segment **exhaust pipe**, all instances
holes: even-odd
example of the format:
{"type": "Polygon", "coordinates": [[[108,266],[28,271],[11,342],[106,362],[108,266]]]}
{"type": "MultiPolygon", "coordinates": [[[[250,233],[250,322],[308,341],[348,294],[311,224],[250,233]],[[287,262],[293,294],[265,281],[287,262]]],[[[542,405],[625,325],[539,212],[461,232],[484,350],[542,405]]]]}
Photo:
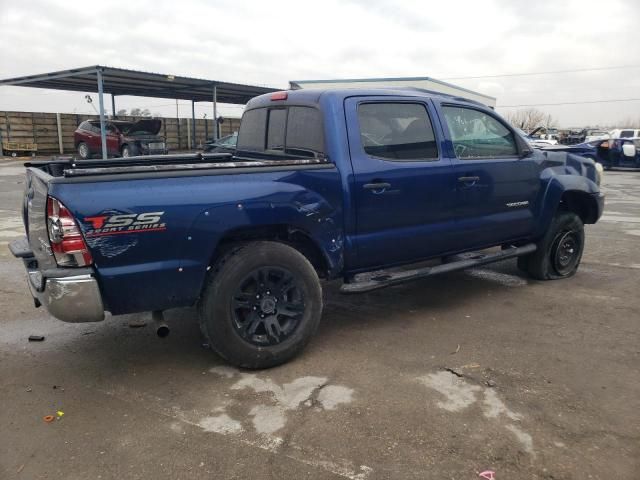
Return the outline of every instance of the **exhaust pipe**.
{"type": "Polygon", "coordinates": [[[164,319],[163,311],[152,311],[152,318],[156,326],[156,332],[159,338],[165,338],[169,335],[170,331],[169,327],[166,323],[164,319]]]}

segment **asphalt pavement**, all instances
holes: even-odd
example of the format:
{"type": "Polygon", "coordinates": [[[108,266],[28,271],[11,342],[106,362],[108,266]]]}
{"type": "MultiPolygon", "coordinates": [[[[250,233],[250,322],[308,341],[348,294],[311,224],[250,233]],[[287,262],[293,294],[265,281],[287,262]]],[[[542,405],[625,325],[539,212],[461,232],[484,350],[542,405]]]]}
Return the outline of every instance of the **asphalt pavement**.
{"type": "Polygon", "coordinates": [[[194,309],[169,310],[170,337],[158,339],[149,315],[110,316],[102,323],[66,324],[33,307],[22,264],[11,256],[5,245],[23,233],[19,212],[24,188],[21,163],[10,159],[0,164],[0,479],[353,479],[477,479],[482,472],[493,471],[496,479],[639,479],[640,470],[640,172],[606,172],[603,190],[607,195],[606,213],[598,224],[586,226],[587,243],[582,265],[575,278],[544,283],[525,278],[510,261],[354,296],[339,295],[337,284],[325,285],[325,311],[319,332],[300,357],[281,367],[259,372],[242,371],[228,366],[202,344],[194,309]],[[29,335],[44,335],[44,342],[28,342],[29,335]]]}

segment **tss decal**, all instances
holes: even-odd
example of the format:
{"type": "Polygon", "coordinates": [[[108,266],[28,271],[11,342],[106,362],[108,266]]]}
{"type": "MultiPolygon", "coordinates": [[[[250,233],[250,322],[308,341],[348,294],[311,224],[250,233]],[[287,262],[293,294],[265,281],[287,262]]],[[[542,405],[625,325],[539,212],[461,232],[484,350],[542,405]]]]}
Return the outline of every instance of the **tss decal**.
{"type": "Polygon", "coordinates": [[[161,220],[165,212],[161,211],[159,212],[147,212],[139,214],[127,214],[103,215],[88,217],[84,217],[84,222],[91,224],[91,228],[84,233],[88,236],[99,236],[116,234],[133,233],[156,232],[166,230],[166,224],[161,220]]]}

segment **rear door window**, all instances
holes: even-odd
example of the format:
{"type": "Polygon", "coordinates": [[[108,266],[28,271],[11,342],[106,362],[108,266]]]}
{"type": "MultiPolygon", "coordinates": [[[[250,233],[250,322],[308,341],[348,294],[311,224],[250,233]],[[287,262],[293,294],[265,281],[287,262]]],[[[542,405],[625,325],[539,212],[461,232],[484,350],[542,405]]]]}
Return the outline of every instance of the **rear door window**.
{"type": "Polygon", "coordinates": [[[391,160],[438,160],[438,150],[431,122],[425,106],[418,103],[401,103],[365,103],[358,106],[358,118],[360,126],[360,136],[363,147],[366,153],[371,156],[391,160]]]}
{"type": "Polygon", "coordinates": [[[459,159],[468,160],[496,157],[506,157],[517,156],[518,152],[515,139],[512,132],[503,124],[495,118],[484,112],[470,108],[455,106],[443,106],[443,112],[453,143],[455,154],[459,159]]]}
{"type": "Polygon", "coordinates": [[[305,157],[314,157],[315,155],[324,151],[323,129],[322,116],[321,112],[314,108],[293,106],[289,108],[286,141],[287,153],[305,157]]]}

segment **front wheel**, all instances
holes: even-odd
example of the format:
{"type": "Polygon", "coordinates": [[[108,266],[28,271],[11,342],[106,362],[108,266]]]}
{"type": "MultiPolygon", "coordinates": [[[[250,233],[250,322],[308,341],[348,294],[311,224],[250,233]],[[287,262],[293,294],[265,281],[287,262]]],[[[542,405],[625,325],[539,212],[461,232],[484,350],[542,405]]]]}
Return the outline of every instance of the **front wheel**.
{"type": "Polygon", "coordinates": [[[201,330],[214,351],[230,363],[239,367],[256,369],[273,367],[290,360],[304,348],[318,327],[322,311],[322,294],[319,279],[312,265],[301,253],[289,246],[281,243],[264,241],[250,243],[232,250],[219,261],[208,280],[199,303],[199,313],[201,330]]]}
{"type": "Polygon", "coordinates": [[[579,266],[583,254],[585,237],[583,223],[579,216],[572,212],[561,211],[556,214],[543,238],[538,242],[536,251],[532,254],[518,258],[518,267],[534,278],[540,280],[549,280],[569,277],[575,274],[579,266]]]}

